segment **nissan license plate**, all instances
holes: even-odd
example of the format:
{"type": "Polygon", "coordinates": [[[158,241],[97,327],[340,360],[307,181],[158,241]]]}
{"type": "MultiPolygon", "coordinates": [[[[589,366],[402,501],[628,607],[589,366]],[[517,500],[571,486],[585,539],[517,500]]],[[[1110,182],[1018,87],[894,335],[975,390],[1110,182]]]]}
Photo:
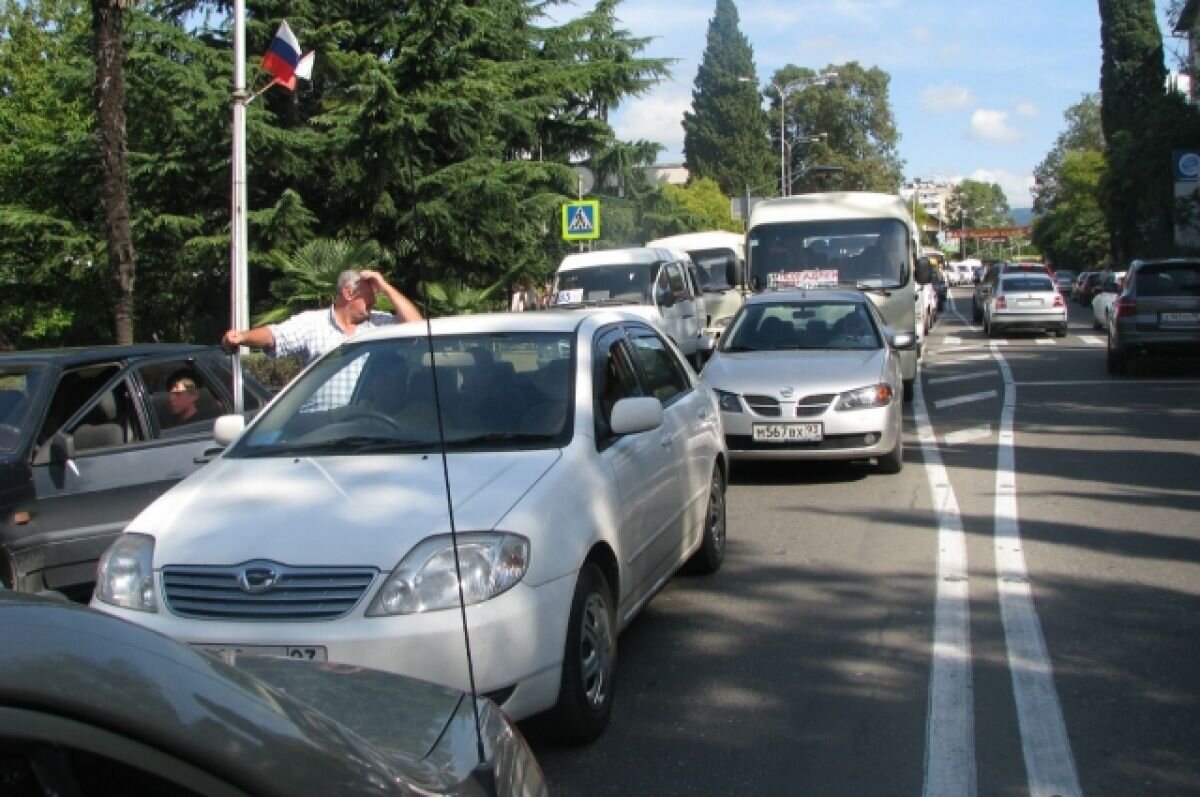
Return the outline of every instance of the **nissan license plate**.
{"type": "Polygon", "coordinates": [[[1160,325],[1165,326],[1195,326],[1200,325],[1200,313],[1196,312],[1185,312],[1176,311],[1172,312],[1160,312],[1159,317],[1160,325]]]}
{"type": "Polygon", "coordinates": [[[322,646],[291,646],[283,645],[275,646],[253,645],[209,644],[193,643],[192,647],[211,653],[225,659],[231,659],[237,655],[252,656],[259,656],[282,657],[315,661],[327,661],[326,647],[322,646]]]}
{"type": "Polygon", "coordinates": [[[774,443],[803,442],[820,442],[823,438],[823,425],[819,423],[793,423],[789,424],[752,424],[752,438],[755,442],[774,443]]]}

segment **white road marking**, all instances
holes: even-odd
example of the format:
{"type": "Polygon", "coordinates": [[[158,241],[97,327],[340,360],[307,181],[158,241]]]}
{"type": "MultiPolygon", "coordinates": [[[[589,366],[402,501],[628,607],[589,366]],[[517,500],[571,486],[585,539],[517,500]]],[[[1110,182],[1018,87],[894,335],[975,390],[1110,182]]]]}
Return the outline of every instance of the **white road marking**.
{"type": "Polygon", "coordinates": [[[1111,379],[1085,380],[1053,380],[1020,382],[1015,385],[1022,387],[1052,387],[1101,385],[1131,387],[1139,388],[1149,385],[1189,385],[1199,383],[1200,379],[1139,379],[1133,380],[1117,378],[1111,379]]]}
{"type": "Polygon", "coordinates": [[[991,390],[940,400],[934,402],[934,407],[938,409],[995,398],[998,394],[996,390],[991,390]]]}
{"type": "Polygon", "coordinates": [[[951,446],[961,444],[988,437],[992,434],[992,428],[989,423],[982,426],[968,428],[945,434],[943,438],[945,444],[951,446]]]}
{"type": "Polygon", "coordinates": [[[954,336],[946,335],[943,340],[944,345],[949,346],[957,346],[961,344],[962,340],[958,336],[954,336]]]}
{"type": "Polygon", "coordinates": [[[965,537],[958,503],[939,452],[926,408],[920,379],[915,384],[913,410],[938,526],[938,552],[933,645],[926,733],[923,797],[975,797],[977,790],[975,753],[973,680],[971,665],[968,569],[965,537]]]}
{"type": "Polygon", "coordinates": [[[989,378],[997,376],[992,372],[980,372],[973,373],[931,378],[927,380],[929,384],[940,384],[970,380],[982,378],[989,378]]]}
{"type": "Polygon", "coordinates": [[[1094,346],[1106,346],[1106,340],[1098,336],[1090,335],[1080,335],[1078,338],[1086,344],[1094,346]]]}
{"type": "Polygon", "coordinates": [[[1055,339],[1047,338],[1037,338],[1036,341],[1038,345],[1043,345],[1052,346],[1056,345],[1055,339]]]}
{"type": "Polygon", "coordinates": [[[1015,469],[1015,441],[1013,427],[1016,404],[1016,385],[1008,365],[999,351],[993,350],[1004,381],[1004,398],[1000,424],[995,486],[995,507],[994,546],[998,595],[1028,783],[1031,797],[1075,797],[1082,794],[1059,700],[1055,688],[1052,667],[1034,602],[1019,531],[1015,469]]]}

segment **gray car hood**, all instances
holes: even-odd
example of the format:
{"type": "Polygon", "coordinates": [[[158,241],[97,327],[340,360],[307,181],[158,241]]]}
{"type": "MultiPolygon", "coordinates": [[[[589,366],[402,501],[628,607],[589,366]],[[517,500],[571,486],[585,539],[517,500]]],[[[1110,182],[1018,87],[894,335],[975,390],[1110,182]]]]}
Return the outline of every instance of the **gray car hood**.
{"type": "Polygon", "coordinates": [[[877,383],[882,380],[887,356],[886,350],[798,350],[716,353],[703,370],[703,379],[715,388],[733,393],[778,396],[781,388],[792,388],[794,397],[822,393],[836,393],[877,383]]]}

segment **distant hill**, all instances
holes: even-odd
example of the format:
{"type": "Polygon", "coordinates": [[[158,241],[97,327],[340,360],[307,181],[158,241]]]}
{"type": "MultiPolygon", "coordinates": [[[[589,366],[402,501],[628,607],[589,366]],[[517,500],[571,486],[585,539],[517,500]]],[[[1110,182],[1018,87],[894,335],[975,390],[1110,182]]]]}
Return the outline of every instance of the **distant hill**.
{"type": "Polygon", "coordinates": [[[1014,208],[1010,210],[1010,214],[1013,219],[1016,226],[1024,226],[1029,225],[1033,216],[1033,212],[1031,208],[1014,208]]]}

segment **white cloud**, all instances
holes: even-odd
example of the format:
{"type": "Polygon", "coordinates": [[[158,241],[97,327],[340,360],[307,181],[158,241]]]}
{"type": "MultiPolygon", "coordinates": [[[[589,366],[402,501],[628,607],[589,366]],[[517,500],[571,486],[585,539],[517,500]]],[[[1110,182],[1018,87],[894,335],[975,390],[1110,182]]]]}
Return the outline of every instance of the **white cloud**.
{"type": "Polygon", "coordinates": [[[691,109],[692,100],[689,87],[675,85],[673,93],[659,92],[627,102],[613,116],[612,123],[618,139],[626,141],[646,140],[659,143],[666,148],[659,157],[660,162],[674,162],[682,159],[683,135],[682,121],[684,112],[691,109]]]}
{"type": "Polygon", "coordinates": [[[981,143],[998,144],[1012,143],[1022,138],[1022,133],[1008,124],[1008,112],[980,108],[976,110],[972,115],[967,135],[971,139],[981,143]]]}
{"type": "Polygon", "coordinates": [[[927,28],[923,26],[916,26],[909,30],[909,35],[912,40],[918,43],[926,43],[930,41],[932,37],[931,31],[927,28]]]}
{"type": "Polygon", "coordinates": [[[1032,174],[1018,174],[1002,169],[993,170],[984,168],[977,168],[970,174],[970,179],[982,182],[999,184],[1005,195],[1011,208],[1026,208],[1032,205],[1031,189],[1034,185],[1034,179],[1032,174]]]}
{"type": "Polygon", "coordinates": [[[1036,117],[1038,114],[1038,109],[1032,102],[1021,102],[1016,107],[1015,111],[1018,116],[1029,118],[1036,117]]]}
{"type": "Polygon", "coordinates": [[[967,107],[975,101],[968,87],[944,84],[939,86],[929,86],[922,91],[920,101],[923,108],[931,112],[942,113],[967,107]]]}

